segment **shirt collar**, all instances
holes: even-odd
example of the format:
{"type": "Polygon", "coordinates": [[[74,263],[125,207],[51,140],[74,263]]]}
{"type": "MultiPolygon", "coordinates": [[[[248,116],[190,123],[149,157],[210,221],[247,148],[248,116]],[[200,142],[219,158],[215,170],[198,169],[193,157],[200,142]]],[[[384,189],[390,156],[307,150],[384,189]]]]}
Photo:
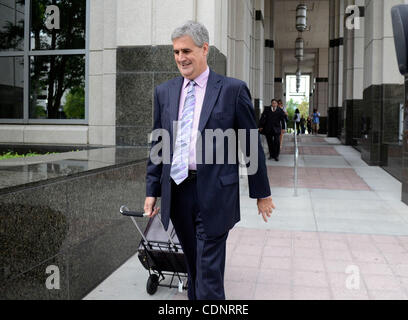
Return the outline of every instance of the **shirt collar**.
{"type": "MultiPolygon", "coordinates": [[[[210,71],[208,66],[207,65],[207,69],[196,78],[194,80],[197,85],[201,88],[204,88],[208,80],[209,74],[210,71]]],[[[185,89],[191,80],[184,78],[183,87],[185,89]]]]}

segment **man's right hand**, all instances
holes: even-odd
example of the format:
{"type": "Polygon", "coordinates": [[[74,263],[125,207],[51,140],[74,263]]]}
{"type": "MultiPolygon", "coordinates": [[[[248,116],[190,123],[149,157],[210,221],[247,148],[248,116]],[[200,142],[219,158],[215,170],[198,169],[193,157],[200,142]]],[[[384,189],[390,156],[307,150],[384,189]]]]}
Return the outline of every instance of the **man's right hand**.
{"type": "Polygon", "coordinates": [[[157,199],[156,197],[146,197],[144,207],[144,212],[148,214],[151,219],[153,217],[159,212],[160,208],[158,207],[156,208],[155,206],[157,199]]]}

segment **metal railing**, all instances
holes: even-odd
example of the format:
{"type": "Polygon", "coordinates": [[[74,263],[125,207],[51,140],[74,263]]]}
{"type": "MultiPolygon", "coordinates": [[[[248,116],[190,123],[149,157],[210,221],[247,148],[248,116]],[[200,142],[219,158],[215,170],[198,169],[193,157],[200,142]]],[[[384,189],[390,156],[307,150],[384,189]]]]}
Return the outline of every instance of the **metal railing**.
{"type": "Polygon", "coordinates": [[[297,131],[296,121],[294,121],[294,196],[297,197],[298,195],[297,189],[298,179],[298,154],[299,154],[298,150],[297,131]]]}

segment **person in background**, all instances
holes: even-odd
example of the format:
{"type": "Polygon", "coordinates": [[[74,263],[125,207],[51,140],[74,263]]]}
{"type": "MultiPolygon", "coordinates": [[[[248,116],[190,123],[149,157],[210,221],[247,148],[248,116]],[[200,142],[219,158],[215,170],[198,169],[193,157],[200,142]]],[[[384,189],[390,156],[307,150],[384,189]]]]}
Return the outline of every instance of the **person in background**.
{"type": "Polygon", "coordinates": [[[297,135],[301,134],[300,133],[300,119],[301,121],[300,113],[299,109],[296,109],[295,112],[293,121],[294,120],[296,124],[297,135]]]}
{"type": "Polygon", "coordinates": [[[286,106],[285,108],[281,99],[278,100],[278,105],[281,110],[285,113],[285,119],[284,123],[285,125],[282,129],[282,131],[280,137],[280,149],[282,149],[283,142],[283,138],[285,133],[287,129],[288,115],[288,111],[287,113],[286,106]]]}
{"type": "Polygon", "coordinates": [[[259,129],[260,133],[265,135],[268,143],[268,147],[270,156],[269,159],[275,159],[275,161],[279,161],[280,147],[280,137],[282,129],[285,125],[285,114],[282,109],[278,107],[278,101],[275,99],[271,99],[271,106],[266,106],[264,111],[261,116],[259,123],[259,129]]]}
{"type": "Polygon", "coordinates": [[[320,117],[320,113],[316,110],[318,109],[314,109],[312,116],[313,120],[312,121],[312,130],[314,135],[317,135],[319,130],[320,117]]]}
{"type": "Polygon", "coordinates": [[[300,121],[301,134],[305,134],[305,129],[306,131],[305,126],[305,122],[306,122],[304,117],[302,114],[300,121]]]}
{"type": "Polygon", "coordinates": [[[312,132],[312,120],[310,116],[308,116],[307,121],[307,128],[308,134],[311,134],[312,132]]]}

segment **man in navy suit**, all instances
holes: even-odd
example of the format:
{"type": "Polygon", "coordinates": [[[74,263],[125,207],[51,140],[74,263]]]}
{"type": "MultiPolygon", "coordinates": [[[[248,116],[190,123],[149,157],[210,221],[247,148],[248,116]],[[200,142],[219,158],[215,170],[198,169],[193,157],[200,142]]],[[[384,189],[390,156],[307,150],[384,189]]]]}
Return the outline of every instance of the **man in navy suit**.
{"type": "MultiPolygon", "coordinates": [[[[203,299],[208,300],[225,299],[224,284],[224,275],[226,251],[226,242],[229,230],[240,220],[238,161],[220,163],[216,161],[208,162],[207,153],[209,140],[204,139],[205,133],[212,130],[231,131],[245,130],[243,145],[250,151],[250,131],[257,130],[250,94],[246,85],[243,81],[219,75],[208,68],[207,61],[209,46],[209,37],[207,29],[202,24],[190,21],[173,31],[172,38],[175,61],[182,76],[173,79],[157,86],[154,93],[154,130],[161,129],[169,132],[171,141],[176,140],[170,147],[170,163],[162,162],[158,164],[150,158],[147,166],[145,211],[152,217],[160,211],[155,202],[161,197],[161,216],[163,224],[167,229],[171,218],[185,255],[188,272],[188,296],[190,300],[203,299]],[[173,128],[174,121],[178,121],[178,128],[173,128]],[[199,152],[198,145],[203,146],[199,152]]],[[[256,158],[250,161],[258,163],[256,172],[248,175],[249,191],[250,197],[256,199],[259,212],[266,223],[275,207],[272,200],[265,162],[265,157],[258,133],[256,133],[256,158]]],[[[222,148],[225,160],[232,151],[229,143],[222,148]]],[[[215,144],[209,148],[214,152],[219,152],[220,148],[215,144]]],[[[152,143],[153,149],[160,140],[152,143]]],[[[253,164],[247,162],[247,167],[253,164]]]]}

